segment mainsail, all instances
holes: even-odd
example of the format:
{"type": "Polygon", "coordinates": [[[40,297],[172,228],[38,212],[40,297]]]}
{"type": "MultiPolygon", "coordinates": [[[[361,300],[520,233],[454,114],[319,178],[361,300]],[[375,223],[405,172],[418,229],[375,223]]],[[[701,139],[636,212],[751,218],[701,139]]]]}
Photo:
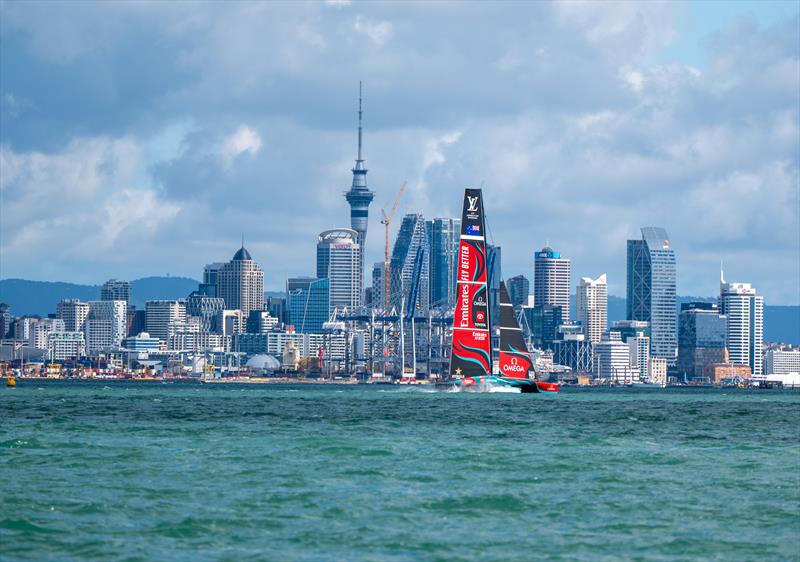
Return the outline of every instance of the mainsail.
{"type": "Polygon", "coordinates": [[[450,374],[467,377],[486,376],[491,375],[491,344],[488,303],[485,232],[485,226],[482,193],[480,189],[466,189],[463,204],[460,244],[457,262],[457,303],[455,307],[450,365],[450,374]]]}
{"type": "Polygon", "coordinates": [[[510,378],[528,378],[528,374],[532,369],[532,361],[525,342],[504,282],[500,281],[500,332],[499,365],[500,376],[510,378]]]}

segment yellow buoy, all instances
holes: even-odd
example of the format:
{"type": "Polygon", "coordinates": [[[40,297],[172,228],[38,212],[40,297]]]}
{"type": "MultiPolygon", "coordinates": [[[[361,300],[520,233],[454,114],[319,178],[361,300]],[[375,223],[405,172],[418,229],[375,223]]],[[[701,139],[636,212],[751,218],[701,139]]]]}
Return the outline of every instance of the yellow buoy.
{"type": "Polygon", "coordinates": [[[6,387],[15,387],[17,383],[16,382],[15,378],[12,376],[13,377],[8,377],[6,385],[8,386],[6,387]]]}

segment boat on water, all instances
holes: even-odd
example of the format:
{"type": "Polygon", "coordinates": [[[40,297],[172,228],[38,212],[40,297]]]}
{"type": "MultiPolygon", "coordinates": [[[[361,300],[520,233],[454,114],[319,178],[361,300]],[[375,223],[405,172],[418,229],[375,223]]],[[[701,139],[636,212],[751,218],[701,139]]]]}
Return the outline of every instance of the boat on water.
{"type": "Polygon", "coordinates": [[[439,386],[451,386],[463,390],[486,392],[558,393],[558,384],[536,380],[531,356],[525,343],[504,283],[500,282],[500,340],[498,370],[497,374],[493,373],[490,302],[489,304],[487,258],[485,235],[485,218],[481,189],[466,189],[463,202],[460,243],[457,259],[457,301],[454,315],[449,374],[451,380],[439,386]]]}

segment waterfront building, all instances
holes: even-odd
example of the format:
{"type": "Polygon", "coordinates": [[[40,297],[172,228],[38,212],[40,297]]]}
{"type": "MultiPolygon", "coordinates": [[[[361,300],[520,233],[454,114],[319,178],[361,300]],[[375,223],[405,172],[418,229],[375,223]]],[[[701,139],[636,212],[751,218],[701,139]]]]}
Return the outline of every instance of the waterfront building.
{"type": "Polygon", "coordinates": [[[358,233],[351,229],[340,228],[322,232],[318,237],[317,248],[317,279],[327,278],[329,282],[329,310],[346,308],[351,311],[360,306],[363,287],[362,272],[361,247],[358,241],[358,233]]]}
{"type": "Polygon", "coordinates": [[[123,341],[123,348],[133,351],[158,351],[162,347],[159,338],[150,336],[150,334],[146,332],[142,332],[135,336],[130,336],[123,341]]]}
{"type": "Polygon", "coordinates": [[[246,249],[242,246],[234,255],[231,261],[225,264],[216,271],[217,291],[217,297],[223,298],[227,309],[235,309],[242,310],[246,316],[252,310],[263,310],[264,298],[264,272],[246,249]]]}
{"type": "Polygon", "coordinates": [[[28,340],[30,345],[38,349],[48,349],[48,341],[49,333],[54,332],[61,332],[65,331],[65,324],[63,320],[51,318],[46,318],[42,319],[37,319],[30,327],[30,336],[28,340]]]}
{"type": "Polygon", "coordinates": [[[571,261],[567,258],[563,258],[559,252],[554,251],[552,247],[547,246],[535,254],[534,273],[534,305],[545,305],[560,306],[562,310],[562,317],[565,322],[570,321],[570,295],[571,261]]]}
{"type": "Polygon", "coordinates": [[[10,335],[12,328],[13,321],[13,317],[10,311],[10,306],[6,303],[0,303],[0,340],[4,339],[10,335]]]}
{"type": "Polygon", "coordinates": [[[714,303],[704,302],[681,303],[678,328],[678,348],[677,371],[679,380],[683,381],[705,377],[705,365],[722,363],[726,344],[727,316],[719,314],[718,306],[714,303]]]}
{"type": "Polygon", "coordinates": [[[130,303],[131,295],[131,286],[130,282],[122,280],[111,279],[104,283],[101,289],[101,300],[106,301],[115,301],[120,300],[125,302],[126,309],[130,303]]]}
{"type": "Polygon", "coordinates": [[[667,234],[663,228],[655,227],[642,227],[642,240],[627,240],[627,320],[649,321],[651,333],[651,351],[653,356],[665,358],[669,365],[675,365],[676,357],[676,259],[667,234]]]}
{"type": "Polygon", "coordinates": [[[199,290],[191,293],[186,300],[186,312],[188,316],[199,318],[200,322],[201,331],[207,333],[212,332],[219,333],[221,330],[217,324],[217,320],[220,312],[225,308],[225,303],[224,298],[208,296],[199,290]]]}
{"type": "Polygon", "coordinates": [[[649,375],[644,379],[652,384],[666,385],[668,380],[668,367],[666,359],[655,357],[650,357],[649,375]]]}
{"type": "Polygon", "coordinates": [[[764,363],[764,375],[785,375],[791,373],[800,373],[800,349],[784,348],[771,348],[766,351],[764,363]]]}
{"type": "Polygon", "coordinates": [[[30,342],[32,340],[35,326],[42,319],[37,316],[24,316],[16,319],[13,328],[13,340],[30,342]]]}
{"type": "Polygon", "coordinates": [[[322,326],[329,318],[329,280],[310,277],[297,277],[287,279],[287,292],[288,322],[294,326],[294,330],[301,333],[322,333],[322,326]]]}
{"type": "Polygon", "coordinates": [[[410,213],[403,218],[393,250],[390,265],[390,303],[398,310],[428,310],[430,293],[429,286],[429,262],[428,257],[429,251],[424,219],[421,213],[410,213]],[[413,293],[413,302],[408,302],[413,293]]]}
{"type": "Polygon", "coordinates": [[[635,335],[629,336],[625,339],[620,338],[623,342],[627,344],[629,349],[629,364],[634,367],[638,368],[641,379],[646,381],[652,378],[650,348],[650,338],[644,332],[640,332],[635,335]]]}
{"type": "Polygon", "coordinates": [[[145,324],[146,330],[151,336],[156,337],[165,342],[168,340],[170,325],[180,323],[186,323],[186,303],[182,300],[154,300],[145,302],[145,324]]]}
{"type": "Polygon", "coordinates": [[[753,376],[763,376],[763,359],[762,355],[763,337],[763,299],[749,283],[727,283],[721,275],[720,285],[719,312],[727,317],[727,347],[732,363],[750,366],[753,376]]]}
{"type": "Polygon", "coordinates": [[[429,249],[430,305],[434,308],[454,308],[456,299],[456,282],[457,260],[460,238],[461,220],[452,218],[435,218],[426,222],[429,249]]]}
{"type": "Polygon", "coordinates": [[[607,298],[608,294],[606,273],[595,279],[588,277],[582,277],[576,291],[577,320],[581,325],[588,340],[595,344],[600,341],[603,333],[607,330],[607,298]]]}
{"type": "Polygon", "coordinates": [[[64,361],[85,356],[85,339],[84,332],[80,331],[66,331],[48,333],[48,356],[51,361],[64,361]]]}
{"type": "Polygon", "coordinates": [[[594,345],[595,375],[600,378],[616,384],[630,384],[640,382],[640,373],[638,367],[631,367],[630,352],[628,345],[622,341],[618,333],[614,332],[606,332],[600,342],[594,345]]]}
{"type": "Polygon", "coordinates": [[[85,327],[85,323],[89,313],[89,304],[78,299],[64,299],[57,304],[56,314],[58,318],[63,320],[67,332],[79,331],[83,331],[85,327]]]}
{"type": "Polygon", "coordinates": [[[557,338],[558,329],[564,322],[561,306],[545,305],[537,305],[532,307],[523,307],[522,309],[528,326],[530,330],[534,346],[540,349],[553,349],[553,343],[557,338]]]}
{"type": "MultiPolygon", "coordinates": [[[[368,208],[374,197],[374,193],[367,188],[367,172],[362,155],[362,110],[361,87],[359,83],[358,137],[358,151],[355,166],[352,170],[353,176],[350,190],[346,192],[345,197],[351,209],[351,228],[358,233],[357,241],[361,249],[366,248],[366,239],[368,223],[368,208]]],[[[359,279],[363,285],[358,287],[358,293],[360,297],[363,287],[364,265],[364,252],[360,252],[359,257],[359,279]]]]}
{"type": "Polygon", "coordinates": [[[523,275],[518,275],[507,279],[506,284],[511,302],[515,309],[528,304],[528,299],[530,291],[530,281],[523,275]]]}
{"type": "Polygon", "coordinates": [[[718,384],[722,383],[724,379],[735,380],[743,380],[752,378],[752,370],[749,365],[737,364],[731,361],[731,358],[726,347],[723,356],[723,361],[720,363],[714,363],[705,366],[704,373],[704,378],[714,384],[718,384]]]}

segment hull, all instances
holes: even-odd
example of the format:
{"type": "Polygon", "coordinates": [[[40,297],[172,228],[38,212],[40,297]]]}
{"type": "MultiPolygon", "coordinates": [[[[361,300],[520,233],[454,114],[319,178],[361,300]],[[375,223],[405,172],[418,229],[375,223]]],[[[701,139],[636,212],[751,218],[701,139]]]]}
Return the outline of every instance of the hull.
{"type": "Polygon", "coordinates": [[[558,391],[558,384],[526,379],[518,379],[505,377],[491,376],[482,376],[480,377],[468,377],[448,383],[438,383],[435,388],[443,390],[455,390],[471,392],[499,392],[545,394],[556,394],[558,391]]]}

